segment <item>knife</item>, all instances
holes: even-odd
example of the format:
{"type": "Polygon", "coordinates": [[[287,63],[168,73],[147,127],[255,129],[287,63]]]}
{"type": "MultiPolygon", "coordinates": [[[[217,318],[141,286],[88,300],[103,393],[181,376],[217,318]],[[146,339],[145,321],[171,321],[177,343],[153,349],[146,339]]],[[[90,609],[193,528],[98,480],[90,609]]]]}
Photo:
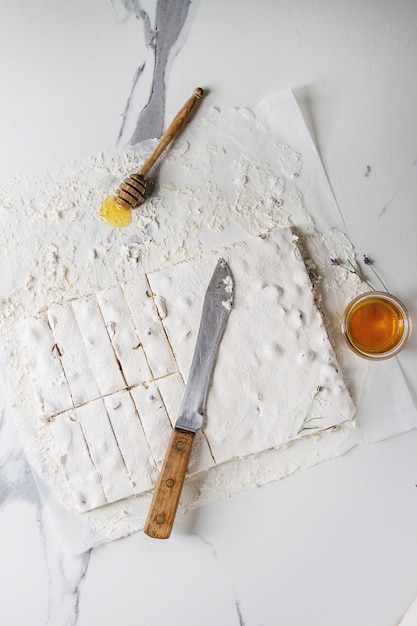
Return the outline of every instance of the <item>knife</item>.
{"type": "Polygon", "coordinates": [[[156,486],[144,529],[145,533],[152,537],[163,539],[170,536],[176,513],[195,433],[202,427],[208,390],[220,342],[226,325],[233,301],[233,278],[227,262],[223,259],[219,259],[205,294],[200,325],[190,371],[179,412],[156,486]]]}

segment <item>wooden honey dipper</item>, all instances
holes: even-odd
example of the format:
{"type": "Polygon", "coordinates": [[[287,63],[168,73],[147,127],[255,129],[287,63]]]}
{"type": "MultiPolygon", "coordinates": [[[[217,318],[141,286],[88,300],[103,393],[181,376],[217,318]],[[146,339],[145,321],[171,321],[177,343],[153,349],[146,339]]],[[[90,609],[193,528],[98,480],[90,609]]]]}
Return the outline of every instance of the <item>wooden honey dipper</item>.
{"type": "Polygon", "coordinates": [[[195,88],[192,95],[186,102],[174,118],[151,154],[139,170],[128,177],[121,183],[114,196],[108,196],[101,206],[99,214],[106,222],[113,226],[120,227],[127,226],[131,221],[131,210],[138,207],[144,202],[147,184],[146,179],[150,171],[156,162],[169,145],[180,132],[191,116],[197,104],[205,94],[202,88],[195,88]]]}

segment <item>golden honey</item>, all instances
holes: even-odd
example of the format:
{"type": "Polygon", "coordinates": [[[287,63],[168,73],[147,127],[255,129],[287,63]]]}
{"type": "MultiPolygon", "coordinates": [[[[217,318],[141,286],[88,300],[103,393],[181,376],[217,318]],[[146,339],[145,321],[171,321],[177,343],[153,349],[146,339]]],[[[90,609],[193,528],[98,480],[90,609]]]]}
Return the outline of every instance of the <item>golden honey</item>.
{"type": "Polygon", "coordinates": [[[108,196],[100,207],[99,214],[109,225],[120,228],[128,226],[131,222],[132,218],[131,214],[131,210],[124,207],[117,203],[117,198],[114,196],[108,196]]]}
{"type": "Polygon", "coordinates": [[[408,340],[410,329],[410,321],[408,313],[401,301],[389,294],[382,292],[368,292],[354,299],[346,309],[343,324],[343,331],[348,345],[358,354],[367,358],[376,359],[386,358],[398,353],[408,340]]]}

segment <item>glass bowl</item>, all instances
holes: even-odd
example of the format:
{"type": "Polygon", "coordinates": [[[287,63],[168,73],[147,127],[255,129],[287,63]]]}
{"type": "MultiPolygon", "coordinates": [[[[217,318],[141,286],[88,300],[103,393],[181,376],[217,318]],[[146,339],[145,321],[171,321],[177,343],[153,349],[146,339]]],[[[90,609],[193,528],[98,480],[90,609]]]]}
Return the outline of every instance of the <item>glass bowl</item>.
{"type": "Polygon", "coordinates": [[[405,305],[396,297],[385,292],[377,291],[370,291],[362,294],[353,299],[346,308],[343,317],[342,329],[347,345],[359,356],[373,360],[380,360],[389,358],[399,353],[405,346],[410,336],[411,330],[411,320],[405,305]]]}

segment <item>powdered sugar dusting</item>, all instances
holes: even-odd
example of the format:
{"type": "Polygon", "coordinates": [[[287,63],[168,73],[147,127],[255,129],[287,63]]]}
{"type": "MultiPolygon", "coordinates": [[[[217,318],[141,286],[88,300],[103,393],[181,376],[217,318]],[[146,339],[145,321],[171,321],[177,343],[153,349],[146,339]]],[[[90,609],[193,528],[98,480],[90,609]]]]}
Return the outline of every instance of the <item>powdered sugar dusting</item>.
{"type": "MultiPolygon", "coordinates": [[[[167,330],[180,309],[172,307],[165,290],[157,293],[138,278],[259,235],[266,237],[271,230],[296,224],[310,276],[316,276],[316,302],[324,308],[336,298],[339,302],[358,291],[358,283],[350,276],[342,289],[333,295],[333,278],[326,264],[327,252],[333,250],[335,237],[349,257],[353,254],[349,244],[335,233],[318,234],[304,204],[302,154],[272,135],[262,118],[249,109],[211,110],[202,118],[196,117],[159,164],[147,201],[134,213],[131,227],[113,230],[98,218],[97,212],[104,198],[115,190],[123,179],[138,170],[156,143],[148,140],[125,151],[103,153],[57,169],[39,178],[20,178],[0,186],[0,242],[3,253],[0,259],[0,333],[5,357],[12,364],[13,387],[20,391],[27,383],[28,374],[15,333],[19,322],[58,302],[65,308],[69,298],[75,299],[66,312],[75,316],[89,350],[88,361],[97,357],[94,346],[102,341],[87,322],[97,294],[105,315],[108,348],[121,360],[126,352],[135,350],[131,372],[143,371],[143,382],[133,387],[130,399],[122,386],[114,390],[115,379],[104,376],[97,380],[99,396],[106,385],[110,391],[104,402],[100,396],[85,402],[97,402],[97,413],[104,426],[106,413],[114,423],[114,433],[121,406],[131,416],[133,429],[135,410],[146,416],[162,416],[160,421],[145,420],[135,436],[148,465],[139,475],[134,456],[127,454],[123,465],[117,447],[112,446],[109,464],[101,465],[100,454],[94,458],[104,473],[115,470],[121,478],[128,467],[128,482],[122,477],[125,493],[146,489],[154,480],[162,459],[161,433],[169,433],[171,418],[183,392],[184,382],[172,354],[162,346],[163,333],[158,331],[161,321],[167,330]],[[118,308],[122,293],[129,303],[138,299],[143,303],[144,317],[133,319],[137,329],[142,324],[142,337],[153,339],[144,349],[148,358],[143,360],[137,336],[117,333],[123,314],[118,308]],[[120,297],[110,301],[104,292],[117,287],[120,297]],[[91,308],[87,314],[78,303],[82,296],[91,308]],[[161,382],[156,386],[150,374],[161,382]],[[148,454],[151,440],[153,455],[148,454]]],[[[188,480],[183,491],[187,506],[195,506],[290,473],[294,468],[313,463],[312,440],[291,442],[298,457],[287,462],[284,448],[271,464],[263,453],[247,458],[250,476],[243,480],[238,459],[226,460],[221,429],[213,433],[222,470],[212,467],[210,476],[188,480]]],[[[123,510],[113,502],[88,514],[88,522],[108,539],[122,536],[141,527],[149,496],[146,491],[132,499],[123,501],[123,510]]],[[[29,458],[40,458],[39,474],[47,483],[51,481],[43,464],[55,454],[53,429],[58,427],[43,403],[44,427],[41,433],[27,417],[32,414],[32,407],[16,415],[29,458]]],[[[277,321],[284,318],[294,334],[303,332],[302,308],[289,312],[275,300],[283,293],[296,299],[302,283],[301,273],[288,285],[275,284],[271,279],[264,287],[263,302],[274,302],[277,321]]],[[[98,427],[82,412],[77,417],[71,409],[60,426],[59,445],[72,441],[78,445],[98,427]]],[[[271,339],[252,351],[253,367],[285,357],[281,343],[271,339]]],[[[361,367],[351,368],[336,331],[330,338],[355,393],[363,376],[361,367]]],[[[110,502],[111,484],[97,482],[92,465],[84,465],[94,493],[91,502],[110,502]]],[[[54,479],[62,486],[62,497],[69,502],[73,499],[68,481],[74,470],[57,462],[53,470],[54,479]]],[[[55,372],[62,348],[57,341],[44,366],[49,367],[59,388],[65,389],[74,382],[55,372]]],[[[299,349],[291,356],[298,367],[307,368],[318,363],[315,347],[299,349]]],[[[175,325],[174,340],[183,342],[174,357],[192,350],[189,329],[175,325]]],[[[207,468],[214,459],[202,438],[198,450],[207,468]]],[[[332,363],[320,364],[323,388],[334,373],[332,363]]],[[[249,398],[255,408],[269,405],[259,389],[249,398]]],[[[285,425],[288,440],[276,447],[286,446],[297,429],[285,425]]],[[[346,387],[341,383],[333,387],[344,395],[346,387]]],[[[325,408],[328,397],[324,392],[319,400],[325,408]]],[[[85,505],[85,493],[80,493],[79,505],[85,505]]],[[[239,445],[247,450],[244,432],[239,445]]],[[[23,398],[17,394],[14,399],[18,407],[23,398]]],[[[33,406],[42,406],[41,397],[33,406]]],[[[29,364],[32,371],[38,364],[29,364]]]]}

